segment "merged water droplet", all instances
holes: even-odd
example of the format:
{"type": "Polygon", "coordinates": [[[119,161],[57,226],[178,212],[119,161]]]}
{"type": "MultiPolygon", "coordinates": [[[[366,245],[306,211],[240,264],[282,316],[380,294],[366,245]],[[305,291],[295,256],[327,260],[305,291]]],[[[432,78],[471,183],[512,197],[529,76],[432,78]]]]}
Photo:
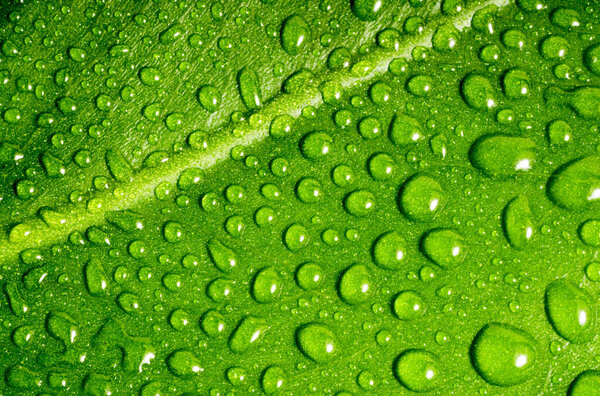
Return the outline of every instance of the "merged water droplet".
{"type": "Polygon", "coordinates": [[[254,109],[260,107],[262,104],[262,94],[259,79],[257,73],[252,69],[248,67],[244,67],[239,72],[237,76],[238,86],[242,100],[248,109],[254,109]]]}
{"type": "Polygon", "coordinates": [[[548,318],[554,329],[560,336],[573,343],[582,343],[591,340],[595,334],[591,329],[595,320],[595,311],[591,296],[587,292],[564,279],[560,279],[549,284],[546,290],[545,297],[545,307],[548,318]]]}
{"type": "Polygon", "coordinates": [[[472,343],[470,353],[473,366],[480,376],[489,383],[493,385],[506,387],[520,384],[533,377],[536,357],[535,341],[529,333],[508,324],[496,323],[491,323],[484,326],[477,334],[472,343]]]}

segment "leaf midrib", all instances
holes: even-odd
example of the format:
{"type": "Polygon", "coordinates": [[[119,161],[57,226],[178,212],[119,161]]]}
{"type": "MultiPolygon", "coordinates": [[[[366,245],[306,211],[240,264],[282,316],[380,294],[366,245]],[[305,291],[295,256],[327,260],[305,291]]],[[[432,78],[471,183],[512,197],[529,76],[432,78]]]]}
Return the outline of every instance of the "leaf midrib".
{"type": "Polygon", "coordinates": [[[315,78],[315,84],[303,92],[294,94],[279,93],[254,113],[258,117],[263,121],[261,127],[253,128],[245,124],[245,133],[240,137],[234,137],[233,130],[241,127],[230,122],[209,135],[208,149],[202,151],[190,148],[173,156],[170,160],[154,168],[144,168],[136,173],[132,182],[118,185],[115,190],[96,193],[91,199],[101,199],[103,203],[102,208],[95,210],[72,204],[65,204],[55,209],[65,220],[64,225],[49,227],[40,217],[30,217],[21,223],[30,228],[31,232],[27,237],[15,239],[13,235],[7,240],[0,241],[0,262],[5,263],[15,259],[21,251],[30,248],[38,248],[59,242],[75,231],[83,232],[89,227],[105,223],[105,216],[107,212],[134,208],[153,197],[155,187],[162,182],[175,183],[183,170],[194,167],[199,168],[205,171],[228,157],[232,148],[236,146],[250,146],[258,143],[269,136],[269,126],[274,117],[281,114],[288,114],[297,119],[305,106],[320,107],[324,102],[317,87],[325,81],[336,81],[345,91],[357,84],[372,80],[387,72],[389,62],[399,57],[403,57],[409,60],[412,49],[418,46],[431,47],[431,39],[438,26],[451,23],[460,31],[470,26],[471,17],[478,10],[489,5],[503,7],[509,4],[509,0],[487,0],[470,6],[454,17],[440,17],[432,20],[420,36],[403,36],[404,40],[398,51],[387,51],[379,48],[361,57],[355,62],[366,61],[376,66],[370,73],[364,76],[353,75],[349,70],[330,71],[326,70],[315,78]]]}

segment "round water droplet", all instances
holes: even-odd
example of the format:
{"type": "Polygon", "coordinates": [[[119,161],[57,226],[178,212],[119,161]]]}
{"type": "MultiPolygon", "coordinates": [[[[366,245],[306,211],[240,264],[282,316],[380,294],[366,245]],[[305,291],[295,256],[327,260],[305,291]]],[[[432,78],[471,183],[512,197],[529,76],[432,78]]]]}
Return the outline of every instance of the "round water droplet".
{"type": "Polygon", "coordinates": [[[283,282],[279,274],[271,266],[260,271],[254,279],[252,286],[252,294],[255,300],[260,303],[267,303],[275,301],[280,294],[283,286],[283,282]]]}
{"type": "Polygon", "coordinates": [[[559,145],[567,143],[571,141],[572,132],[572,128],[569,124],[562,120],[554,120],[548,124],[547,129],[547,136],[549,141],[551,145],[559,145]]]}
{"type": "Polygon", "coordinates": [[[440,365],[438,357],[432,353],[424,350],[416,349],[411,349],[402,353],[397,359],[394,365],[394,373],[399,382],[408,389],[414,392],[426,392],[434,389],[437,385],[438,379],[440,375],[440,365]]]}
{"type": "Polygon", "coordinates": [[[390,270],[396,270],[401,268],[406,259],[406,242],[396,231],[391,231],[382,235],[376,239],[373,245],[372,250],[373,259],[379,267],[390,270]]]}
{"type": "Polygon", "coordinates": [[[463,237],[456,231],[449,229],[435,229],[426,233],[422,238],[420,246],[422,251],[425,256],[438,265],[443,268],[452,268],[459,264],[465,259],[467,252],[467,246],[463,237]]]}
{"type": "Polygon", "coordinates": [[[185,311],[181,309],[175,309],[169,317],[169,322],[173,328],[179,331],[184,330],[190,323],[190,315],[185,311]]]}
{"type": "Polygon", "coordinates": [[[384,0],[351,0],[353,14],[360,20],[363,21],[374,21],[380,14],[383,7],[384,0]]]}
{"type": "Polygon", "coordinates": [[[301,140],[300,144],[300,148],[302,153],[306,158],[314,160],[322,159],[327,156],[330,152],[332,148],[333,140],[330,135],[323,131],[316,131],[308,134],[301,140]]]}
{"type": "Polygon", "coordinates": [[[340,47],[333,50],[330,54],[328,58],[328,67],[333,70],[338,70],[343,68],[347,68],[351,65],[352,54],[346,47],[340,47]]]}
{"type": "Polygon", "coordinates": [[[370,191],[364,190],[356,190],[347,195],[344,201],[344,207],[348,213],[357,217],[362,217],[367,215],[372,212],[375,208],[375,196],[370,191]]]}
{"type": "Polygon", "coordinates": [[[401,188],[399,196],[399,205],[403,213],[412,220],[419,221],[430,221],[439,213],[445,202],[446,196],[440,184],[435,180],[428,176],[418,174],[408,179],[401,188]]]}
{"type": "Polygon", "coordinates": [[[381,181],[383,180],[387,180],[393,177],[395,168],[395,161],[389,154],[385,153],[379,153],[374,155],[369,159],[368,164],[368,168],[369,172],[373,179],[381,181]]]}
{"type": "Polygon", "coordinates": [[[285,373],[281,367],[277,366],[270,366],[264,370],[261,376],[261,385],[264,392],[268,395],[274,394],[278,392],[283,389],[287,381],[287,377],[285,373]]]}
{"type": "Polygon", "coordinates": [[[225,319],[222,314],[214,310],[209,310],[202,316],[200,324],[202,329],[208,336],[213,337],[217,337],[223,335],[226,328],[226,324],[225,319]]]}
{"type": "Polygon", "coordinates": [[[377,117],[369,116],[364,118],[360,121],[358,126],[359,134],[365,139],[374,139],[382,135],[382,130],[381,123],[377,117]]]}
{"type": "Polygon", "coordinates": [[[306,228],[299,224],[294,224],[289,226],[284,233],[284,242],[287,248],[292,251],[297,251],[304,247],[308,244],[309,240],[308,234],[306,228]]]}
{"type": "Polygon", "coordinates": [[[313,178],[307,177],[302,179],[297,183],[296,188],[296,194],[299,200],[305,203],[312,203],[319,202],[323,197],[323,189],[321,183],[317,180],[313,178]]]}
{"type": "Polygon", "coordinates": [[[477,334],[472,343],[470,352],[472,365],[478,373],[482,377],[490,384],[504,387],[520,384],[533,377],[536,357],[535,341],[529,333],[507,324],[491,323],[484,326],[477,334]]]}
{"type": "Polygon", "coordinates": [[[563,37],[558,35],[550,35],[542,40],[540,46],[540,51],[543,57],[548,60],[557,60],[563,58],[567,55],[568,48],[568,44],[567,40],[563,37]]]}
{"type": "Polygon", "coordinates": [[[284,50],[290,55],[296,55],[305,43],[310,40],[310,28],[306,21],[300,15],[292,15],[283,22],[281,30],[281,43],[284,50]]]}
{"type": "Polygon", "coordinates": [[[422,138],[423,134],[423,130],[420,122],[416,119],[403,114],[398,114],[394,116],[390,129],[390,138],[395,145],[402,146],[416,142],[422,138]]]}
{"type": "Polygon", "coordinates": [[[301,288],[305,290],[314,290],[319,288],[322,282],[323,277],[324,273],[323,269],[317,264],[313,262],[306,262],[299,266],[296,272],[296,281],[301,288]]]}
{"type": "Polygon", "coordinates": [[[548,318],[554,329],[560,336],[573,343],[582,343],[591,340],[595,335],[592,329],[593,324],[595,320],[595,313],[591,296],[586,292],[565,279],[561,279],[553,282],[547,287],[545,295],[545,307],[548,318]]]}
{"type": "Polygon", "coordinates": [[[222,278],[217,278],[210,283],[207,288],[207,294],[213,301],[218,302],[222,302],[226,300],[231,297],[233,290],[234,282],[228,279],[222,278]]]}
{"type": "Polygon", "coordinates": [[[211,113],[215,112],[221,105],[222,96],[220,92],[212,85],[203,85],[198,91],[198,99],[200,103],[204,109],[211,113]]]}
{"type": "Polygon", "coordinates": [[[354,264],[345,269],[340,278],[338,286],[339,295],[345,302],[352,305],[359,304],[366,302],[371,298],[374,292],[373,288],[367,268],[361,264],[354,264]]]}
{"type": "Polygon", "coordinates": [[[145,85],[150,86],[156,86],[161,83],[163,79],[163,75],[157,68],[151,67],[144,67],[140,69],[139,74],[140,81],[145,85]]]}
{"type": "Polygon", "coordinates": [[[424,313],[425,309],[424,299],[417,291],[407,290],[398,294],[395,298],[393,304],[393,310],[398,319],[405,320],[413,320],[419,317],[424,313]]]}
{"type": "Polygon", "coordinates": [[[332,172],[332,178],[334,183],[339,187],[346,187],[350,186],[354,184],[355,176],[353,169],[349,166],[341,164],[335,167],[332,172]]]}
{"type": "Polygon", "coordinates": [[[183,227],[179,222],[170,221],[165,224],[163,228],[163,235],[166,241],[173,243],[181,241],[184,235],[183,227]]]}
{"type": "Polygon", "coordinates": [[[296,333],[296,339],[299,349],[310,359],[318,363],[324,363],[328,361],[337,354],[340,348],[339,341],[328,325],[317,323],[310,323],[300,327],[296,333]]]}
{"type": "Polygon", "coordinates": [[[417,75],[408,80],[407,85],[407,90],[412,94],[419,97],[424,97],[428,95],[431,91],[433,87],[433,81],[431,77],[426,75],[417,75]]]}
{"type": "Polygon", "coordinates": [[[475,109],[489,109],[495,107],[497,103],[495,96],[495,92],[489,79],[482,75],[478,74],[468,74],[463,80],[461,84],[461,94],[466,103],[471,107],[475,109]]]}

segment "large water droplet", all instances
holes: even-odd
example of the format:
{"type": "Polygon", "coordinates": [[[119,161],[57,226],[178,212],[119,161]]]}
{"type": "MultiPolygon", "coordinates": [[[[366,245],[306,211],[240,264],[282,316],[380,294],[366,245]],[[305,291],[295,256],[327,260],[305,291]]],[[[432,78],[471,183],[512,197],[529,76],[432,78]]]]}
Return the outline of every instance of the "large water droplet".
{"type": "Polygon", "coordinates": [[[283,282],[279,274],[271,266],[260,271],[255,278],[252,287],[252,294],[255,300],[260,303],[266,303],[274,301],[280,294],[283,284],[283,282]]]}
{"type": "Polygon", "coordinates": [[[268,324],[264,319],[252,316],[247,316],[241,320],[237,327],[234,331],[229,340],[229,346],[232,351],[238,353],[242,353],[250,349],[250,347],[255,346],[269,328],[268,324]]]}
{"type": "Polygon", "coordinates": [[[476,371],[490,384],[500,386],[511,386],[523,383],[534,376],[533,370],[536,358],[535,341],[529,333],[508,324],[492,323],[486,325],[479,331],[474,339],[470,349],[471,361],[476,371]]]}
{"type": "Polygon", "coordinates": [[[548,318],[554,329],[560,336],[573,343],[581,343],[589,341],[595,334],[592,330],[592,326],[595,319],[595,314],[591,296],[586,292],[565,279],[561,279],[553,282],[547,287],[545,295],[545,307],[548,318]]]}
{"type": "Polygon", "coordinates": [[[310,323],[300,327],[296,333],[296,339],[299,349],[310,359],[318,363],[323,363],[328,361],[337,354],[340,347],[338,339],[330,328],[330,327],[324,324],[316,323],[310,323]]]}
{"type": "Polygon", "coordinates": [[[338,288],[340,296],[346,303],[354,305],[366,302],[370,299],[374,292],[370,279],[369,273],[366,267],[361,264],[353,264],[344,271],[341,276],[339,281],[338,288]]]}
{"type": "Polygon", "coordinates": [[[397,359],[394,365],[394,373],[401,384],[408,389],[414,392],[426,392],[434,389],[437,385],[440,373],[440,365],[438,357],[429,351],[417,349],[411,349],[402,353],[397,359]]]}
{"type": "Polygon", "coordinates": [[[569,387],[568,396],[596,396],[600,394],[600,371],[596,370],[587,370],[578,375],[569,387]]]}
{"type": "Polygon", "coordinates": [[[488,176],[500,178],[514,176],[519,172],[530,171],[536,158],[535,151],[535,144],[531,139],[502,135],[485,135],[476,140],[471,147],[469,153],[469,157],[472,164],[488,176]]]}
{"type": "Polygon", "coordinates": [[[300,15],[292,15],[283,22],[281,32],[281,44],[285,51],[290,55],[296,55],[300,50],[304,43],[310,40],[310,28],[306,21],[300,15]]]}
{"type": "Polygon", "coordinates": [[[421,249],[424,255],[442,268],[450,268],[459,264],[465,259],[467,252],[467,247],[464,238],[456,231],[449,229],[435,229],[426,233],[421,240],[421,249]]]}
{"type": "Polygon", "coordinates": [[[401,188],[399,195],[399,205],[403,213],[412,220],[419,221],[430,221],[439,213],[445,202],[446,196],[440,184],[435,180],[428,176],[417,174],[408,179],[401,188]]]}
{"type": "Polygon", "coordinates": [[[384,269],[393,270],[400,269],[406,259],[407,250],[406,245],[406,241],[395,231],[390,231],[378,237],[373,244],[372,251],[373,259],[377,265],[384,269]]]}
{"type": "Polygon", "coordinates": [[[516,248],[524,248],[533,236],[535,224],[532,215],[527,198],[524,196],[518,196],[509,202],[504,209],[503,214],[503,228],[507,239],[512,246],[516,248]]]}
{"type": "Polygon", "coordinates": [[[556,204],[566,209],[573,210],[581,210],[589,208],[595,203],[600,202],[600,157],[594,156],[590,157],[586,157],[567,163],[556,170],[550,178],[548,183],[547,190],[549,198],[556,204]]]}

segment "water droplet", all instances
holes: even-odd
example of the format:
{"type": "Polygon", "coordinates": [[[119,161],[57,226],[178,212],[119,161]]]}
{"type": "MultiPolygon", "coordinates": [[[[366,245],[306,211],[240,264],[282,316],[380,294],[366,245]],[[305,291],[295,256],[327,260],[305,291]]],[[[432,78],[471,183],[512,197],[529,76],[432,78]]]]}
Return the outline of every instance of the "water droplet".
{"type": "Polygon", "coordinates": [[[184,350],[180,350],[171,354],[167,359],[167,364],[170,370],[176,375],[181,377],[185,377],[197,374],[204,370],[201,365],[199,359],[191,352],[184,350]]]}
{"type": "Polygon", "coordinates": [[[578,375],[569,387],[568,396],[588,396],[597,395],[600,388],[600,371],[594,370],[587,370],[578,375]]]}
{"type": "Polygon", "coordinates": [[[406,290],[398,294],[395,298],[393,304],[393,310],[398,319],[405,320],[413,320],[421,316],[425,310],[424,298],[417,292],[410,290],[406,290]]]}
{"type": "Polygon", "coordinates": [[[161,72],[157,68],[151,67],[144,67],[140,69],[139,74],[140,81],[145,85],[150,86],[150,87],[159,85],[163,81],[163,76],[161,72]]]}
{"type": "Polygon", "coordinates": [[[226,324],[225,319],[222,314],[214,310],[209,310],[202,316],[200,324],[204,332],[210,337],[217,337],[224,334],[226,328],[226,324]]]}
{"type": "Polygon", "coordinates": [[[571,210],[581,210],[589,208],[593,204],[600,201],[600,157],[592,157],[579,158],[560,167],[553,173],[548,182],[547,190],[549,198],[556,204],[561,207],[571,210]]]}
{"type": "Polygon", "coordinates": [[[352,11],[357,18],[362,21],[372,21],[376,20],[383,8],[383,0],[351,0],[352,7],[352,11]]]}
{"type": "Polygon", "coordinates": [[[344,206],[347,212],[352,215],[358,217],[362,217],[367,215],[374,210],[376,205],[375,200],[375,196],[370,191],[364,190],[355,190],[346,196],[344,202],[344,206]]]}
{"type": "Polygon", "coordinates": [[[264,392],[268,395],[274,394],[282,389],[285,385],[287,381],[287,377],[282,368],[278,366],[270,366],[263,371],[261,378],[261,385],[264,392]]]}
{"type": "Polygon", "coordinates": [[[367,268],[361,264],[354,264],[344,270],[339,281],[338,288],[340,297],[347,303],[352,305],[359,304],[366,302],[370,299],[374,292],[373,288],[367,268]]]}
{"type": "Polygon", "coordinates": [[[512,246],[516,248],[524,248],[533,237],[535,225],[528,201],[526,197],[521,195],[515,198],[508,203],[504,209],[503,214],[503,228],[507,239],[512,246]]]}
{"type": "Polygon", "coordinates": [[[299,224],[293,224],[286,229],[284,233],[284,243],[288,249],[294,252],[299,250],[307,245],[309,241],[309,239],[306,228],[299,224]]]}
{"type": "Polygon", "coordinates": [[[262,96],[259,79],[257,73],[252,69],[248,67],[244,67],[239,72],[237,76],[238,86],[240,93],[242,99],[247,108],[252,109],[259,108],[262,104],[262,96]]]}
{"type": "Polygon", "coordinates": [[[554,329],[560,336],[573,343],[583,343],[592,339],[595,335],[592,329],[592,325],[595,319],[595,315],[591,296],[586,292],[565,279],[561,279],[553,282],[547,287],[545,295],[545,307],[548,318],[554,329]]]}
{"type": "Polygon", "coordinates": [[[323,131],[316,131],[308,134],[301,140],[300,144],[300,148],[303,155],[307,158],[313,160],[317,160],[325,158],[331,151],[332,147],[333,140],[330,135],[323,131]]]}
{"type": "Polygon", "coordinates": [[[394,373],[399,382],[408,389],[414,392],[426,392],[432,390],[437,386],[438,378],[440,375],[440,365],[438,357],[432,353],[428,351],[417,349],[411,349],[402,353],[397,359],[394,365],[394,373]]]}
{"type": "Polygon", "coordinates": [[[254,279],[252,286],[252,294],[255,300],[260,303],[266,303],[273,302],[281,293],[283,282],[279,274],[271,266],[260,271],[254,279]]]}
{"type": "Polygon", "coordinates": [[[470,353],[473,366],[480,376],[490,384],[504,387],[518,385],[533,377],[533,370],[536,358],[535,341],[529,333],[508,324],[491,323],[484,326],[477,334],[472,343],[470,353]]]}
{"type": "Polygon", "coordinates": [[[398,114],[393,117],[390,129],[390,138],[395,145],[402,146],[416,142],[422,138],[423,134],[423,130],[419,121],[413,118],[403,114],[398,114]]]}
{"type": "Polygon", "coordinates": [[[474,142],[469,152],[469,157],[473,166],[484,172],[487,176],[495,178],[504,178],[514,176],[519,172],[525,172],[531,169],[536,158],[535,149],[535,144],[531,139],[510,136],[506,135],[484,135],[474,142]]]}
{"type": "Polygon", "coordinates": [[[412,220],[419,221],[430,221],[439,213],[445,202],[446,196],[440,184],[435,180],[428,176],[417,174],[408,179],[402,187],[399,196],[399,205],[403,213],[412,220]]]}
{"type": "Polygon", "coordinates": [[[296,281],[301,288],[305,290],[314,290],[319,288],[321,284],[323,279],[324,273],[323,269],[317,264],[313,262],[306,262],[299,266],[296,272],[296,281]]]}
{"type": "Polygon", "coordinates": [[[299,349],[310,359],[318,363],[324,363],[328,361],[337,354],[340,348],[339,341],[329,326],[319,323],[309,323],[302,326],[296,331],[296,339],[299,349]]]}
{"type": "Polygon", "coordinates": [[[284,20],[281,30],[281,43],[284,50],[290,55],[297,55],[304,43],[308,42],[310,39],[310,28],[306,21],[300,15],[293,15],[284,20]]]}
{"type": "Polygon", "coordinates": [[[307,177],[302,179],[297,183],[296,188],[296,194],[299,200],[305,203],[312,203],[319,202],[323,197],[323,190],[321,183],[317,180],[313,178],[307,177]]]}
{"type": "Polygon", "coordinates": [[[238,353],[246,352],[250,347],[255,346],[269,328],[268,324],[264,319],[252,316],[247,316],[241,320],[237,327],[234,331],[229,340],[229,346],[232,351],[238,353]]]}
{"type": "Polygon", "coordinates": [[[435,229],[426,233],[421,240],[421,249],[424,255],[442,268],[452,268],[459,264],[465,259],[467,252],[467,246],[463,237],[456,231],[449,229],[435,229]]]}
{"type": "Polygon", "coordinates": [[[238,263],[238,259],[236,253],[221,242],[216,239],[211,239],[207,244],[207,248],[211,259],[216,267],[223,272],[228,272],[232,270],[238,263]]]}
{"type": "Polygon", "coordinates": [[[466,103],[471,107],[475,109],[489,109],[495,107],[497,103],[495,96],[495,92],[489,79],[479,74],[468,74],[463,80],[461,84],[461,94],[466,103]]]}
{"type": "Polygon", "coordinates": [[[221,105],[222,96],[220,92],[212,85],[203,85],[198,91],[198,99],[200,103],[204,109],[211,113],[215,112],[221,105]]]}
{"type": "Polygon", "coordinates": [[[377,265],[384,269],[393,270],[400,269],[406,258],[406,242],[396,231],[390,231],[379,236],[375,241],[372,248],[373,259],[377,265]]]}

